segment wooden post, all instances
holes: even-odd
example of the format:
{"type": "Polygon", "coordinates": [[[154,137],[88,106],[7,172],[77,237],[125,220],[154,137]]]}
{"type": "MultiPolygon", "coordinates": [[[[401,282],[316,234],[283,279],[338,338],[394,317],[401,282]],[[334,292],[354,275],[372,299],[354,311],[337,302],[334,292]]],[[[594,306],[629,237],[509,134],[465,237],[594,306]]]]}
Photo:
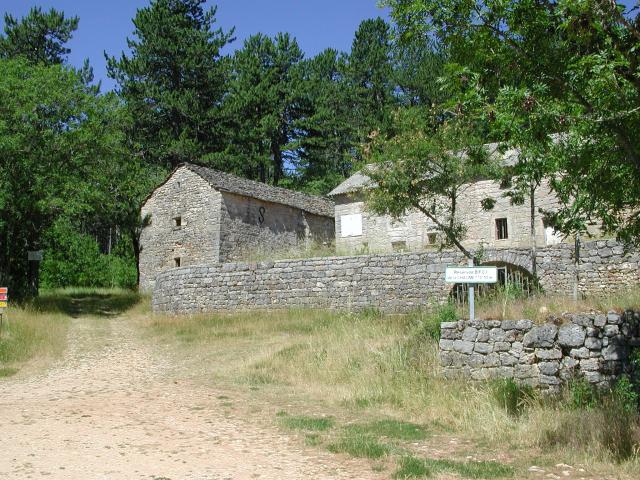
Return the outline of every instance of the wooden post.
{"type": "MultiPolygon", "coordinates": [[[[475,320],[475,315],[474,292],[474,283],[470,283],[468,286],[468,290],[469,312],[469,320],[475,320]]],[[[474,265],[474,260],[470,258],[468,261],[468,266],[473,267],[474,265]]]]}

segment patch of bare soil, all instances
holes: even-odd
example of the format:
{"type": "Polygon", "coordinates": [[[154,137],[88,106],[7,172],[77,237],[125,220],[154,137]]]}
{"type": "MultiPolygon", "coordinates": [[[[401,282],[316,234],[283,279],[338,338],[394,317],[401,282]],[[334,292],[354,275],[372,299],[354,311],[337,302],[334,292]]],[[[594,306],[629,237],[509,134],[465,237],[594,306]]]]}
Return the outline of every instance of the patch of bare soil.
{"type": "Polygon", "coordinates": [[[54,367],[43,373],[4,380],[0,384],[0,479],[34,479],[39,478],[85,480],[92,479],[200,480],[227,479],[374,479],[388,476],[374,472],[367,462],[348,459],[305,447],[293,436],[288,436],[267,424],[231,414],[218,399],[221,391],[171,379],[169,361],[138,340],[133,328],[122,318],[103,319],[98,329],[95,321],[80,317],[73,320],[67,354],[54,367]]]}

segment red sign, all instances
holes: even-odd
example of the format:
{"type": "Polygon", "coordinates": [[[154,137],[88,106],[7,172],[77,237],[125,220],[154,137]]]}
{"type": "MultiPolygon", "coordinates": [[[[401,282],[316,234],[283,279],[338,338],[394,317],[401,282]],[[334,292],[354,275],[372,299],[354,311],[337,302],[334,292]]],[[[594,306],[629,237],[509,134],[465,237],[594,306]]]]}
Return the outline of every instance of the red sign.
{"type": "Polygon", "coordinates": [[[6,287],[0,287],[0,294],[8,294],[8,288],[6,287]]]}
{"type": "Polygon", "coordinates": [[[8,299],[6,294],[0,294],[0,301],[7,301],[8,299]]]}

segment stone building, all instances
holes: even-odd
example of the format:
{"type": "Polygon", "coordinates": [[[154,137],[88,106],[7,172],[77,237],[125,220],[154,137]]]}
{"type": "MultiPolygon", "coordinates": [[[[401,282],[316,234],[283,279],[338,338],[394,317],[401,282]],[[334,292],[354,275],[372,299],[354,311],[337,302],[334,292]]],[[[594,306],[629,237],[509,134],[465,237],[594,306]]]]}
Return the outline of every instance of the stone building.
{"type": "MultiPolygon", "coordinates": [[[[417,251],[438,246],[441,234],[434,223],[419,211],[408,212],[403,218],[394,221],[391,217],[377,215],[365,209],[365,194],[367,189],[375,188],[371,179],[362,172],[357,172],[328,194],[335,200],[336,249],[343,252],[364,252],[417,251]]],[[[522,205],[513,205],[498,181],[482,180],[464,186],[457,201],[458,218],[467,228],[466,238],[462,242],[465,247],[474,248],[481,246],[496,248],[529,247],[531,243],[530,230],[530,203],[528,197],[522,205]],[[490,210],[483,209],[481,201],[486,198],[495,199],[495,206],[490,210]]],[[[563,239],[546,225],[541,215],[536,213],[536,245],[543,246],[560,243],[563,239]]],[[[536,210],[553,211],[559,203],[551,192],[546,182],[535,190],[536,210]]],[[[517,153],[511,149],[499,158],[503,165],[513,165],[517,160],[517,153]]],[[[498,155],[496,143],[487,146],[491,155],[498,155]]]]}
{"type": "Polygon", "coordinates": [[[177,167],[164,182],[151,193],[142,206],[141,215],[147,221],[140,238],[140,288],[146,291],[153,290],[156,275],[165,269],[198,264],[213,264],[237,260],[255,252],[274,253],[313,243],[331,243],[334,238],[334,204],[330,200],[268,185],[192,164],[184,164],[177,167]]]}

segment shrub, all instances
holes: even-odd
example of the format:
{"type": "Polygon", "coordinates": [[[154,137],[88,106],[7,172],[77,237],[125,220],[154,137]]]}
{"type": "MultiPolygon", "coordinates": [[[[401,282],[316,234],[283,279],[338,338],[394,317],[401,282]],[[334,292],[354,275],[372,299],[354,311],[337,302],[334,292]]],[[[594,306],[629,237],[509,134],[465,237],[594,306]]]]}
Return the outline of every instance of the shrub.
{"type": "Polygon", "coordinates": [[[499,405],[507,411],[510,415],[517,416],[521,415],[526,407],[528,401],[532,399],[534,394],[531,386],[518,384],[512,378],[496,380],[492,386],[494,398],[498,401],[499,405]]]}

